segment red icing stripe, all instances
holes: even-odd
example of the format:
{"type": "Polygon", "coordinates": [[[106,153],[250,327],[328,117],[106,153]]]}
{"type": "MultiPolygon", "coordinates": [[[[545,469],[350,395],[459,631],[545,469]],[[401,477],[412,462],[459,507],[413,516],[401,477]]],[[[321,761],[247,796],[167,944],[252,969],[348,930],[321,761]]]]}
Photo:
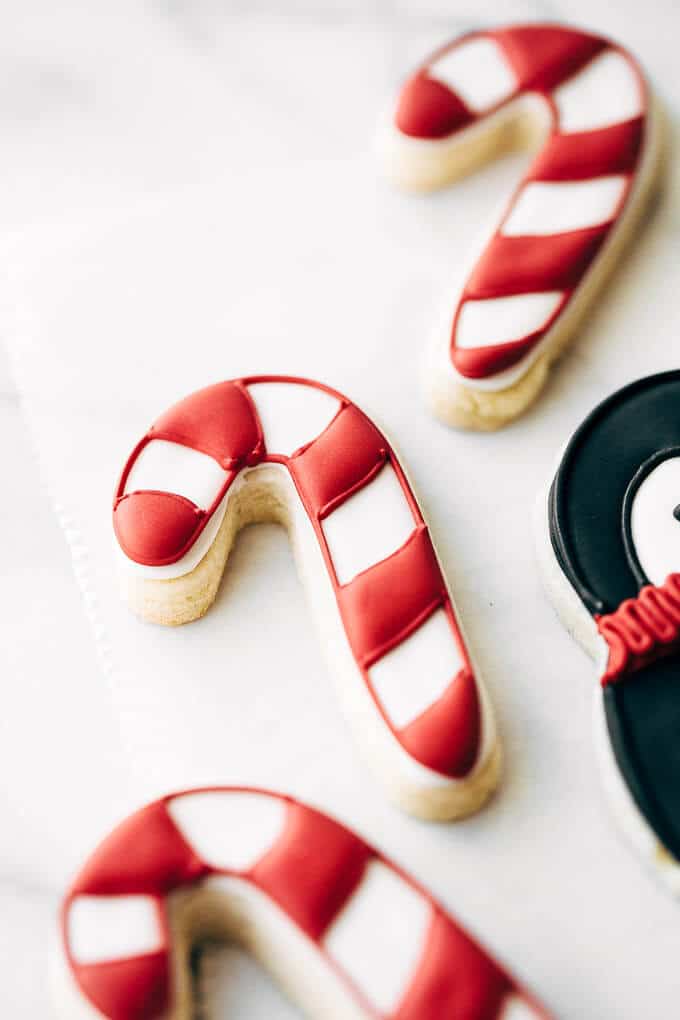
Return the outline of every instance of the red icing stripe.
{"type": "Polygon", "coordinates": [[[99,846],[80,873],[71,890],[70,897],[84,894],[97,895],[138,894],[163,895],[179,886],[192,882],[206,874],[208,870],[185,841],[168,815],[163,801],[158,801],[133,814],[115,829],[99,846]]]}
{"type": "Polygon", "coordinates": [[[277,903],[311,938],[318,940],[345,904],[361,880],[371,852],[364,842],[330,818],[300,804],[291,804],[288,808],[287,822],[283,834],[274,847],[256,866],[251,873],[252,880],[277,903]]]}
{"type": "Polygon", "coordinates": [[[500,45],[518,80],[520,91],[533,90],[549,91],[553,89],[578,71],[608,45],[604,39],[578,31],[556,26],[533,26],[529,25],[498,30],[488,34],[500,45]]]}
{"type": "Polygon", "coordinates": [[[356,660],[365,668],[369,668],[374,662],[402,640],[438,606],[447,598],[445,585],[426,526],[422,525],[416,530],[403,547],[394,554],[357,577],[347,585],[338,589],[337,598],[344,625],[356,660]]]}
{"type": "Polygon", "coordinates": [[[598,130],[565,134],[553,133],[528,169],[525,180],[538,181],[556,181],[585,180],[600,176],[632,173],[637,165],[643,139],[644,122],[642,116],[598,130]]]}
{"type": "Polygon", "coordinates": [[[252,403],[244,389],[233,382],[227,381],[210,386],[196,392],[174,405],[157,420],[150,431],[151,438],[164,439],[185,445],[213,457],[227,470],[238,468],[246,463],[256,463],[263,453],[263,440],[260,425],[252,403]]]}
{"type": "Polygon", "coordinates": [[[408,80],[401,92],[396,113],[396,124],[399,130],[409,136],[434,139],[445,137],[472,122],[474,117],[461,99],[444,84],[428,76],[427,71],[421,71],[408,80]]]}
{"type": "Polygon", "coordinates": [[[461,375],[471,378],[483,378],[512,367],[531,351],[535,344],[546,334],[544,329],[514,342],[469,349],[452,347],[452,359],[453,363],[461,375]]]}
{"type": "Polygon", "coordinates": [[[440,911],[435,911],[421,963],[403,1001],[392,1020],[433,1020],[437,1018],[456,1020],[498,1020],[503,1000],[513,989],[513,984],[509,978],[468,936],[440,911]]]}
{"type": "Polygon", "coordinates": [[[476,265],[466,285],[462,299],[485,299],[523,293],[554,290],[561,291],[572,289],[577,285],[601,247],[608,229],[607,224],[580,230],[545,236],[507,236],[496,233],[476,265]]]}
{"type": "Polygon", "coordinates": [[[206,513],[184,497],[168,492],[142,491],[123,496],[114,506],[113,523],[116,537],[124,553],[135,562],[155,566],[173,563],[179,559],[191,548],[207,520],[206,513]]]}
{"type": "Polygon", "coordinates": [[[452,778],[461,778],[471,770],[477,758],[481,734],[481,714],[478,694],[473,675],[468,669],[462,669],[453,679],[445,694],[399,733],[400,740],[407,751],[423,764],[452,778]]]}
{"type": "Polygon", "coordinates": [[[166,953],[157,953],[144,956],[87,966],[75,965],[72,972],[86,997],[108,1020],[160,1020],[169,1006],[169,967],[166,953]]]}
{"type": "Polygon", "coordinates": [[[387,446],[383,437],[371,422],[356,406],[349,404],[342,409],[320,436],[289,461],[288,466],[306,507],[312,517],[321,519],[333,511],[350,495],[373,477],[387,459],[387,446]]]}

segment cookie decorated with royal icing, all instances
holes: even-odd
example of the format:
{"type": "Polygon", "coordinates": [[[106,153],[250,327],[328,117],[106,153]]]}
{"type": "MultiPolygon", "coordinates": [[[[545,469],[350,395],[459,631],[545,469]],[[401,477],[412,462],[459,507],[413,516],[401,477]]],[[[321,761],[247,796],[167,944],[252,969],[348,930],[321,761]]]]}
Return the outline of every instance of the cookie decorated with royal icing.
{"type": "Polygon", "coordinates": [[[54,998],[60,1015],[69,1020],[188,1020],[193,1014],[189,959],[191,947],[205,938],[238,940],[251,951],[310,1017],[347,1020],[549,1020],[544,1010],[461,928],[425,890],[363,840],[331,818],[286,796],[254,789],[218,788],[182,792],[152,803],[119,825],[86,862],[62,903],[60,940],[53,967],[54,998]]]}
{"type": "Polygon", "coordinates": [[[674,371],[645,378],[627,386],[600,404],[577,430],[567,446],[549,490],[541,499],[539,523],[539,561],[546,587],[566,627],[597,661],[600,684],[597,691],[597,734],[606,785],[617,815],[638,849],[673,890],[680,892],[680,555],[680,372],[674,371]]]}
{"type": "Polygon", "coordinates": [[[132,608],[146,620],[177,625],[200,617],[213,603],[235,534],[245,524],[265,520],[282,522],[289,530],[301,576],[331,664],[337,674],[340,698],[362,749],[400,806],[425,818],[448,819],[475,811],[495,786],[499,765],[499,750],[489,700],[474,668],[430,534],[408,479],[389,441],[357,406],[332,389],[304,379],[259,377],[218,383],[185,398],[161,416],[138,443],[123,470],[114,503],[113,518],[125,595],[132,608]]]}
{"type": "Polygon", "coordinates": [[[649,85],[633,55],[606,38],[559,25],[528,24],[469,33],[436,51],[406,82],[380,136],[381,153],[388,173],[404,186],[419,189],[437,188],[471,171],[499,153],[523,144],[537,151],[525,175],[451,290],[426,359],[425,380],[428,400],[436,414],[451,425],[480,429],[498,428],[524,411],[543,387],[551,363],[568,343],[639,219],[659,167],[659,116],[651,99],[649,85]]]}

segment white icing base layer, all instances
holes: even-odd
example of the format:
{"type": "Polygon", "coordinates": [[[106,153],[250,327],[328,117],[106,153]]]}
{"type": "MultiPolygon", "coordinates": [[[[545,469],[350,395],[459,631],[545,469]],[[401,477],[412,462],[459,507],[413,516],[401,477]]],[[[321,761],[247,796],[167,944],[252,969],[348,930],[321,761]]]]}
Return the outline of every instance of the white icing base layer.
{"type": "Polygon", "coordinates": [[[554,314],[563,298],[562,292],[556,291],[543,292],[477,300],[468,300],[462,305],[456,329],[456,344],[461,349],[479,348],[517,340],[544,327],[554,314]]]}
{"type": "Polygon", "coordinates": [[[289,456],[314,439],[327,427],[340,409],[338,398],[316,387],[276,381],[255,383],[248,386],[249,395],[255,404],[262,427],[268,452],[289,456]]]}
{"type": "Polygon", "coordinates": [[[529,1004],[516,996],[510,996],[506,1002],[499,1017],[499,1020],[542,1020],[542,1015],[529,1004]]]}
{"type": "Polygon", "coordinates": [[[643,111],[639,81],[629,61],[620,52],[609,50],[594,59],[580,72],[554,91],[553,96],[556,107],[560,129],[568,133],[591,131],[639,116],[643,111]]]}
{"type": "Polygon", "coordinates": [[[464,664],[444,610],[439,608],[409,637],[370,668],[369,677],[386,713],[395,727],[402,728],[411,722],[443,695],[448,686],[464,664]]]}
{"type": "Polygon", "coordinates": [[[351,496],[322,521],[322,527],[339,585],[347,584],[360,573],[393,554],[408,540],[417,525],[393,468],[387,463],[374,479],[351,496]]]}
{"type": "Polygon", "coordinates": [[[91,964],[125,956],[130,957],[154,952],[163,947],[163,937],[154,899],[143,895],[111,896],[92,896],[84,895],[76,898],[71,906],[68,921],[68,937],[74,959],[79,963],[91,964]]]}
{"type": "Polygon", "coordinates": [[[595,178],[583,181],[551,182],[536,181],[525,183],[499,231],[505,236],[545,236],[558,233],[574,231],[607,223],[614,218],[622,200],[627,184],[627,176],[618,175],[595,178]]]}
{"type": "MultiPolygon", "coordinates": [[[[276,520],[289,529],[299,572],[322,637],[322,644],[335,677],[342,707],[368,760],[383,781],[390,795],[402,808],[421,817],[443,820],[466,814],[480,806],[496,784],[500,758],[492,712],[483,683],[476,677],[481,709],[481,740],[477,763],[464,779],[451,779],[420,764],[408,754],[386,724],[355,661],[341,621],[334,592],[312,525],[299,499],[286,468],[277,464],[267,464],[244,470],[228,497],[222,528],[231,530],[224,552],[225,562],[234,533],[242,526],[258,520],[276,520]]],[[[377,677],[385,683],[403,684],[403,693],[395,690],[388,695],[386,707],[404,718],[415,710],[418,699],[412,685],[420,682],[422,693],[439,693],[443,668],[439,658],[443,645],[436,637],[440,626],[436,620],[420,640],[415,632],[410,648],[405,642],[403,655],[389,653],[377,677]],[[414,668],[409,685],[405,683],[404,663],[414,668]],[[421,680],[426,671],[433,683],[421,680]]],[[[169,598],[172,588],[166,587],[166,568],[139,568],[121,555],[123,593],[135,610],[147,618],[163,622],[163,600],[169,598]]],[[[452,681],[460,659],[449,643],[447,653],[452,681]]],[[[215,591],[224,565],[215,567],[215,591]]],[[[177,582],[191,585],[186,574],[177,582]]],[[[351,503],[350,499],[323,524],[351,503]]],[[[371,488],[388,469],[383,469],[371,488]]]]}
{"type": "Polygon", "coordinates": [[[286,818],[286,805],[280,799],[256,795],[250,792],[221,791],[207,791],[187,794],[172,799],[168,805],[168,813],[184,838],[204,862],[219,870],[247,871],[270,849],[282,832],[286,818]]]}
{"type": "MultiPolygon", "coordinates": [[[[601,687],[596,683],[594,694],[594,723],[596,750],[601,768],[603,783],[613,813],[630,843],[668,889],[676,895],[680,895],[680,864],[666,850],[638,808],[618,768],[608,735],[601,687]]],[[[554,553],[550,536],[549,486],[538,494],[534,514],[534,527],[537,562],[544,587],[563,625],[597,664],[598,678],[604,672],[608,655],[606,643],[597,630],[595,622],[564,574],[554,553]]]]}
{"type": "Polygon", "coordinates": [[[510,96],[516,88],[515,75],[499,46],[491,39],[482,37],[471,39],[452,49],[430,65],[429,75],[447,86],[464,100],[469,109],[477,113],[482,113],[510,96]]]}
{"type": "Polygon", "coordinates": [[[212,505],[216,492],[220,491],[229,476],[212,457],[180,444],[160,439],[152,439],[139,453],[127,478],[125,488],[126,494],[138,491],[169,491],[188,499],[201,508],[207,508],[212,505]]]}
{"type": "Polygon", "coordinates": [[[359,886],[324,937],[324,947],[331,957],[350,978],[380,1014],[389,1014],[395,1010],[412,981],[421,960],[432,915],[429,902],[382,862],[376,860],[369,864],[359,886]]]}

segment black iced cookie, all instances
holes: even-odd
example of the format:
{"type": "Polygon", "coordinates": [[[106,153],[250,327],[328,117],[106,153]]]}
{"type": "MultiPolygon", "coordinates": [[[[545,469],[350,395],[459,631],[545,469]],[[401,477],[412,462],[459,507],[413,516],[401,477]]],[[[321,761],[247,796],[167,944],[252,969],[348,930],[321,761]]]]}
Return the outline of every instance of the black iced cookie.
{"type": "Polygon", "coordinates": [[[661,846],[649,840],[657,863],[680,889],[680,832],[680,370],[641,379],[610,396],[591,413],[571,438],[550,488],[548,503],[550,556],[543,556],[547,584],[562,618],[601,660],[604,716],[614,761],[638,812],[629,811],[629,818],[638,818],[643,831],[651,829],[661,846]]]}

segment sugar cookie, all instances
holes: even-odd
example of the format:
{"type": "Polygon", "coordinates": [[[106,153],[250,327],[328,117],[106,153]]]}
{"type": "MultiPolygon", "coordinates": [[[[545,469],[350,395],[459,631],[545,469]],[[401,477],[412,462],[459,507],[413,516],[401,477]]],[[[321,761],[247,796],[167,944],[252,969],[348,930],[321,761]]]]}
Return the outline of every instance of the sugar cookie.
{"type": "Polygon", "coordinates": [[[199,618],[214,600],[235,533],[247,523],[276,519],[289,528],[298,565],[332,665],[336,668],[341,699],[362,747],[394,798],[406,810],[425,818],[448,819],[475,811],[495,786],[499,765],[499,751],[492,714],[483,686],[475,674],[427,526],[406,476],[389,442],[354,404],[325,386],[299,379],[262,377],[217,383],[190,396],[162,415],[132,452],[120,480],[113,511],[125,594],[132,608],[146,620],[176,625],[199,618]]]}
{"type": "Polygon", "coordinates": [[[487,230],[472,262],[454,286],[425,362],[425,383],[428,401],[437,415],[451,425],[479,429],[496,429],[522,413],[542,388],[550,365],[571,337],[622,250],[643,210],[659,165],[659,116],[650,96],[650,88],[633,56],[609,40],[562,26],[536,24],[469,33],[435,52],[406,83],[380,135],[381,154],[388,173],[399,183],[413,189],[437,188],[471,171],[500,152],[521,144],[539,150],[496,224],[487,230]]]}
{"type": "Polygon", "coordinates": [[[190,946],[205,938],[237,939],[248,948],[310,1017],[330,1020],[549,1020],[544,1010],[450,918],[426,891],[352,832],[325,815],[290,798],[257,789],[219,788],[182,792],[155,802],[128,818],[99,846],[75,879],[61,907],[61,935],[53,969],[54,1000],[64,1020],[187,1020],[191,1015],[190,946]]]}
{"type": "Polygon", "coordinates": [[[596,660],[600,679],[595,698],[598,743],[607,790],[619,819],[641,853],[675,892],[680,892],[680,759],[678,738],[680,724],[680,372],[674,371],[642,379],[620,390],[596,408],[574,434],[566,448],[548,493],[543,493],[538,510],[538,556],[545,585],[565,626],[596,660]]]}

